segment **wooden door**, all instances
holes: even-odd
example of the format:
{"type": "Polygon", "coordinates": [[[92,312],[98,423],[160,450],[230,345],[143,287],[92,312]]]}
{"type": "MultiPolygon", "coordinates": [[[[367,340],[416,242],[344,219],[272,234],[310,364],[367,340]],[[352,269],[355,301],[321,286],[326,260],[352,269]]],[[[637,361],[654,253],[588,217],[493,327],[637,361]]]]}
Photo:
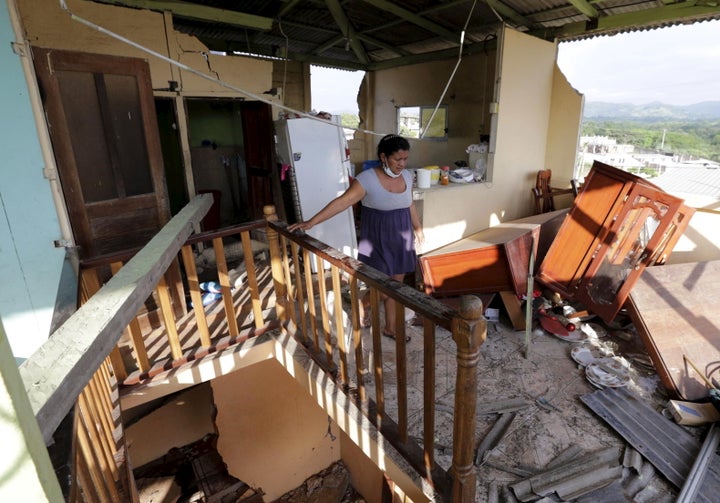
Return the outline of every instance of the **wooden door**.
{"type": "Polygon", "coordinates": [[[621,309],[633,286],[646,266],[652,265],[651,258],[667,251],[662,249],[667,240],[665,238],[673,224],[673,217],[681,208],[682,200],[643,184],[636,184],[630,191],[618,216],[613,221],[606,236],[581,280],[578,290],[577,298],[606,321],[611,321],[621,309]]]}
{"type": "Polygon", "coordinates": [[[248,194],[251,219],[255,220],[263,218],[263,206],[273,204],[272,187],[273,153],[273,127],[271,110],[269,105],[259,102],[249,102],[242,107],[243,138],[248,184],[248,194]]]}
{"type": "Polygon", "coordinates": [[[33,58],[45,108],[60,178],[76,243],[80,246],[82,258],[140,247],[147,243],[169,219],[169,208],[149,70],[146,60],[133,58],[33,48],[33,58]]]}

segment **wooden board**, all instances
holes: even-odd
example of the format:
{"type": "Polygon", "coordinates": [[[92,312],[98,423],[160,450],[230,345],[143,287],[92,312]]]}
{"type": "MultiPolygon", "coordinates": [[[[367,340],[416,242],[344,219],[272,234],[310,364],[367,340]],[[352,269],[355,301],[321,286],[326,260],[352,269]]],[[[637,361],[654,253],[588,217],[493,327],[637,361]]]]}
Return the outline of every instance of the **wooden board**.
{"type": "Polygon", "coordinates": [[[626,305],[631,316],[654,364],[663,384],[673,398],[691,401],[707,397],[705,381],[683,359],[683,355],[687,356],[698,369],[706,373],[706,377],[720,379],[720,272],[720,261],[657,266],[646,269],[632,290],[626,305]]]}

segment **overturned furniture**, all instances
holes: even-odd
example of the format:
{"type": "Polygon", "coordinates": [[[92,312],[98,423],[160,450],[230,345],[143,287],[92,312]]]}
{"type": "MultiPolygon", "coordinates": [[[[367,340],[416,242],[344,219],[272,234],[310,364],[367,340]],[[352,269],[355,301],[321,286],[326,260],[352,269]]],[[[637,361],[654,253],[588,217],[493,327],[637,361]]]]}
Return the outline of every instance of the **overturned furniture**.
{"type": "Polygon", "coordinates": [[[683,200],[670,195],[646,180],[608,165],[595,161],[581,191],[540,266],[537,279],[549,288],[565,298],[579,301],[605,321],[610,323],[622,307],[634,285],[646,267],[663,264],[687,226],[695,210],[683,204],[683,200]]]}
{"type": "Polygon", "coordinates": [[[535,253],[537,257],[543,257],[567,213],[566,209],[510,221],[494,226],[422,255],[419,259],[424,281],[426,293],[437,297],[441,297],[465,294],[492,293],[507,291],[517,294],[525,293],[527,287],[530,252],[535,253]]]}

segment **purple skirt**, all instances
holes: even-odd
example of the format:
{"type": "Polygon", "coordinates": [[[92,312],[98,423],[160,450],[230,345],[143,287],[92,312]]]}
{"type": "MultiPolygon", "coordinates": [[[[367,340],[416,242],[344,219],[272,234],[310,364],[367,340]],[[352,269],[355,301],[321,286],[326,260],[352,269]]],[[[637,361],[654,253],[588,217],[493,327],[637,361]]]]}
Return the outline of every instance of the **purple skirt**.
{"type": "Polygon", "coordinates": [[[414,235],[409,208],[385,211],[363,206],[361,210],[360,235],[358,246],[358,260],[390,276],[412,272],[416,269],[417,259],[414,244],[414,235]]]}

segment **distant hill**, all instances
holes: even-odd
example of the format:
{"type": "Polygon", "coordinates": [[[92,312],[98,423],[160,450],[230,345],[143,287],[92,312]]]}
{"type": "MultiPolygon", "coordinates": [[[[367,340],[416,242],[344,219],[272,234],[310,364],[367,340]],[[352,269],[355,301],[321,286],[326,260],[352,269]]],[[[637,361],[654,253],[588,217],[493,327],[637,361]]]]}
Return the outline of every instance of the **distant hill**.
{"type": "Polygon", "coordinates": [[[670,105],[657,102],[640,105],[636,105],[628,103],[585,102],[583,118],[595,121],[603,120],[610,121],[638,121],[642,122],[673,121],[720,120],[720,101],[708,101],[685,106],[670,105]]]}

